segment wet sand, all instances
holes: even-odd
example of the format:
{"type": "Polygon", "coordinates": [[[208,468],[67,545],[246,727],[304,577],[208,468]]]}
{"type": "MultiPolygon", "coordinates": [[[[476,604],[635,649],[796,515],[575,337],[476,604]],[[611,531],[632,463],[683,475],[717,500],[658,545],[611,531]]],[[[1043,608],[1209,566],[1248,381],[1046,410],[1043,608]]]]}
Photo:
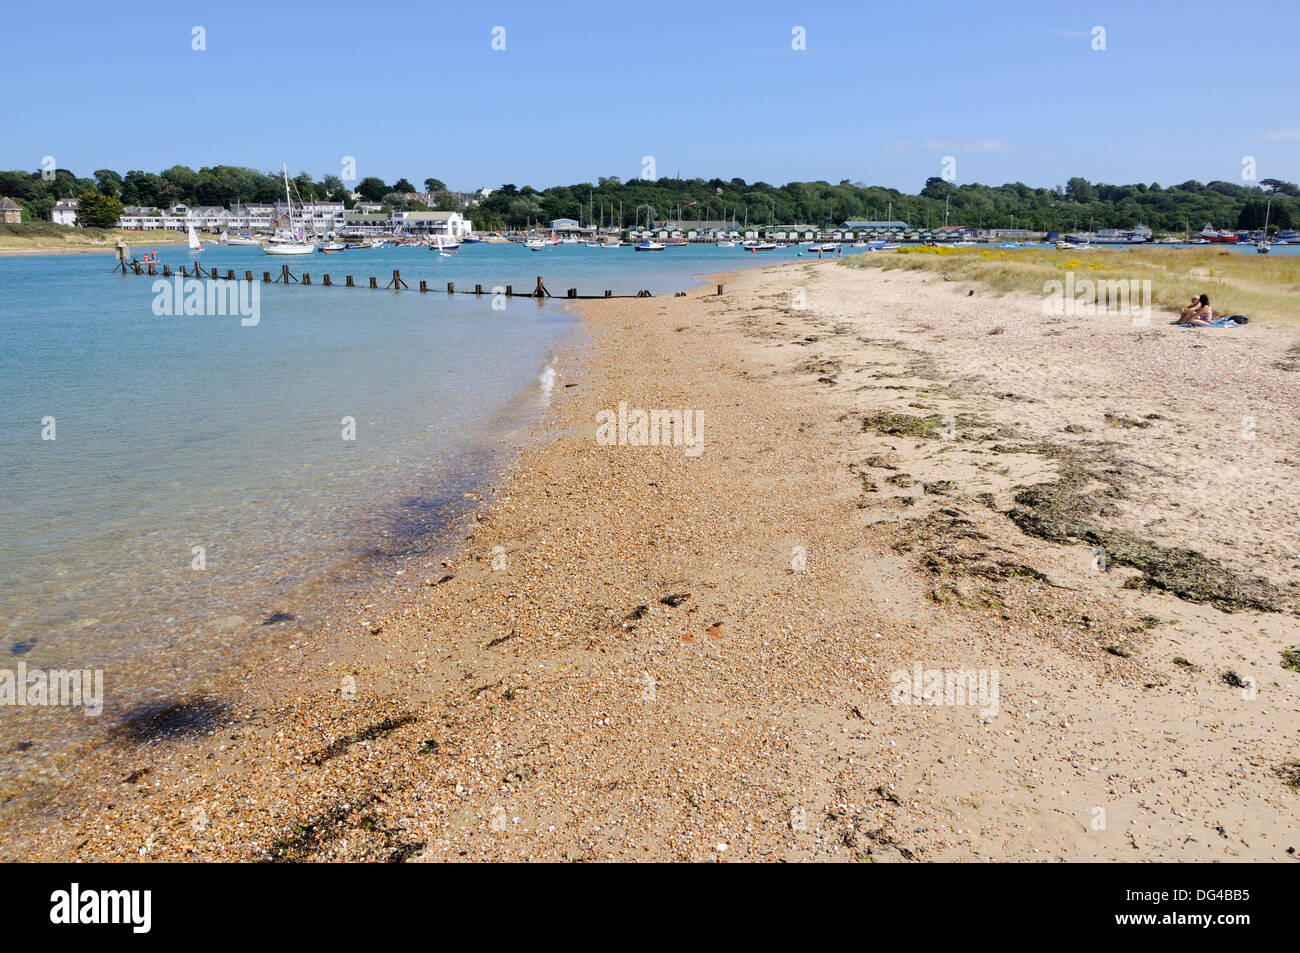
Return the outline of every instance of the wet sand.
{"type": "Polygon", "coordinates": [[[936,277],[852,269],[825,260],[725,275],[726,293],[597,302],[583,308],[591,345],[561,356],[546,429],[465,524],[459,557],[415,563],[317,629],[274,633],[264,661],[215,697],[186,699],[70,760],[46,780],[42,809],[11,799],[1,813],[5,859],[558,860],[1284,860],[1296,857],[1300,794],[1285,782],[1300,754],[1300,674],[1283,667],[1281,652],[1297,639],[1300,387],[1290,339],[1253,326],[1216,336],[1118,318],[1044,319],[1039,298],[992,295],[936,277]],[[703,447],[602,445],[597,414],[631,408],[703,413],[703,447]],[[918,674],[972,671],[996,692],[971,704],[920,704],[907,687],[918,674]]]}

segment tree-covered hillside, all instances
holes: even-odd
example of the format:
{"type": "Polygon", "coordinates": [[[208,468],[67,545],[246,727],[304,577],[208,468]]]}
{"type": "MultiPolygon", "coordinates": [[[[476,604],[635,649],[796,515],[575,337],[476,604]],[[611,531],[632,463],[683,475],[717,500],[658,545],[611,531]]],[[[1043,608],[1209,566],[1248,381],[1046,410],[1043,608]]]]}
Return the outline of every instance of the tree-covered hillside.
{"type": "MultiPolygon", "coordinates": [[[[858,182],[794,182],[779,186],[735,178],[630,180],[602,176],[598,181],[538,189],[529,186],[503,185],[471,212],[477,229],[512,228],[559,218],[632,225],[639,221],[747,220],[752,224],[821,224],[855,220],[901,220],[920,228],[936,226],[947,223],[990,228],[1022,227],[1053,232],[1147,225],[1158,231],[1198,230],[1209,221],[1219,228],[1258,227],[1271,198],[1270,225],[1287,227],[1300,216],[1300,189],[1291,183],[1269,178],[1255,184],[1189,181],[1166,187],[1159,184],[1111,185],[1074,177],[1062,186],[1034,188],[1018,182],[993,187],[979,184],[955,185],[935,176],[927,180],[917,195],[858,182]]],[[[102,169],[85,178],[60,168],[47,180],[40,172],[0,172],[0,195],[14,198],[24,206],[30,218],[46,219],[55,199],[91,192],[115,198],[124,204],[166,207],[176,203],[223,206],[236,202],[272,202],[283,195],[283,181],[277,173],[232,166],[191,169],[177,165],[158,173],[102,169]]],[[[405,177],[390,185],[375,176],[349,184],[330,174],[317,180],[304,171],[291,180],[303,199],[353,202],[351,192],[390,205],[406,202],[401,193],[415,191],[405,177]]],[[[442,181],[432,176],[413,180],[441,186],[442,181]]]]}

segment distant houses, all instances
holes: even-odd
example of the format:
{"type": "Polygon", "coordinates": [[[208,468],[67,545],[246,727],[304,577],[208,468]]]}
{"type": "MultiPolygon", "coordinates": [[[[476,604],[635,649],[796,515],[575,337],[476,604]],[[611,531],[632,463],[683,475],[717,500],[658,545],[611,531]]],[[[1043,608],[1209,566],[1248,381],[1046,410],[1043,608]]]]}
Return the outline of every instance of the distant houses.
{"type": "Polygon", "coordinates": [[[398,231],[415,234],[421,234],[433,237],[463,238],[472,234],[472,223],[459,212],[441,211],[396,211],[392,212],[391,221],[398,231]]]}
{"type": "Polygon", "coordinates": [[[119,227],[126,230],[141,231],[156,229],[183,232],[191,226],[206,232],[265,233],[289,227],[290,220],[308,233],[369,235],[396,232],[412,232],[449,237],[462,237],[472,232],[472,223],[459,212],[397,211],[384,215],[381,203],[359,202],[349,211],[342,202],[294,203],[292,210],[284,203],[237,204],[231,208],[177,204],[165,209],[150,207],[127,207],[119,220],[119,227]]]}
{"type": "Polygon", "coordinates": [[[74,228],[78,223],[79,201],[74,198],[57,200],[50,214],[51,221],[55,224],[74,228]]]}
{"type": "Polygon", "coordinates": [[[21,224],[22,218],[22,208],[18,204],[8,197],[2,197],[0,200],[0,223],[7,224],[21,224]]]}
{"type": "Polygon", "coordinates": [[[595,235],[596,229],[591,226],[584,227],[576,220],[568,218],[560,218],[549,222],[550,230],[559,238],[589,238],[595,235]]]}
{"type": "Polygon", "coordinates": [[[476,204],[481,198],[479,193],[465,193],[446,190],[440,191],[418,192],[411,192],[403,193],[403,197],[409,200],[417,201],[432,210],[441,202],[446,202],[455,205],[463,210],[472,204],[476,204]]]}
{"type": "Polygon", "coordinates": [[[902,233],[908,231],[908,223],[901,221],[846,221],[841,224],[840,229],[846,232],[879,234],[902,233]]]}

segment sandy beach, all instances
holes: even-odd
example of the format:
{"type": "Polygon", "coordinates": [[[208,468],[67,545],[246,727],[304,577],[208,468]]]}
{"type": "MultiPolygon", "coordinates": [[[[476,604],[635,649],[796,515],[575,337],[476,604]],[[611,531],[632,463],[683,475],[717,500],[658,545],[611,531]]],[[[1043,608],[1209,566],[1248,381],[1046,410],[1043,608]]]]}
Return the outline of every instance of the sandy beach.
{"type": "MultiPolygon", "coordinates": [[[[0,256],[26,256],[98,253],[110,254],[116,257],[116,242],[111,242],[72,244],[49,246],[33,245],[0,245],[0,256]]],[[[128,246],[137,249],[144,247],[164,247],[188,244],[185,236],[177,234],[174,238],[138,237],[133,240],[128,236],[123,236],[128,246]]]]}
{"type": "Polygon", "coordinates": [[[1294,331],[1262,322],[1231,331],[1195,331],[1115,316],[1049,318],[1035,295],[1002,295],[926,272],[880,272],[828,260],[784,264],[717,277],[689,296],[591,302],[583,307],[586,341],[557,357],[552,407],[537,438],[462,525],[460,555],[407,568],[317,629],[276,627],[265,634],[260,662],[210,697],[186,699],[74,753],[2,800],[4,859],[865,861],[1004,860],[1296,860],[1300,838],[1300,672],[1283,666],[1300,603],[1300,368],[1294,331]],[[607,444],[599,423],[624,410],[692,411],[702,446],[607,444]],[[973,697],[925,689],[969,671],[973,697]]]}

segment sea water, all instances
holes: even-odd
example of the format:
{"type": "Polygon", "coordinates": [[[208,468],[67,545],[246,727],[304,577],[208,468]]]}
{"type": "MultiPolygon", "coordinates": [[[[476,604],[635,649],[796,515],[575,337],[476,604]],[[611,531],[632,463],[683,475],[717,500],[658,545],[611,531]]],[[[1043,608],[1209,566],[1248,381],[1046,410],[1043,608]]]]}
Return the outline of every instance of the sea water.
{"type": "MultiPolygon", "coordinates": [[[[103,671],[107,719],[124,716],[142,700],[199,687],[215,668],[238,665],[241,647],[276,625],[302,620],[306,601],[327,600],[332,583],[361,583],[366,555],[429,545],[512,453],[548,400],[554,376],[550,356],[577,333],[577,317],[562,306],[491,294],[504,285],[529,293],[541,275],[552,294],[667,293],[697,284],[696,275],[777,261],[737,249],[690,246],[651,253],[561,245],[533,253],[519,245],[476,244],[448,258],[417,246],[292,257],[265,256],[256,248],[208,247],[199,258],[206,268],[312,274],[312,286],[257,283],[257,321],[235,314],[184,314],[162,278],[114,275],[112,253],[0,257],[0,669],[103,671]],[[410,291],[369,290],[370,276],[387,285],[398,269],[410,291]],[[447,280],[464,291],[483,284],[484,296],[445,294],[447,280]]],[[[158,257],[176,269],[194,258],[182,247],[160,247],[158,257]]],[[[0,706],[0,730],[10,711],[0,706]]]]}

